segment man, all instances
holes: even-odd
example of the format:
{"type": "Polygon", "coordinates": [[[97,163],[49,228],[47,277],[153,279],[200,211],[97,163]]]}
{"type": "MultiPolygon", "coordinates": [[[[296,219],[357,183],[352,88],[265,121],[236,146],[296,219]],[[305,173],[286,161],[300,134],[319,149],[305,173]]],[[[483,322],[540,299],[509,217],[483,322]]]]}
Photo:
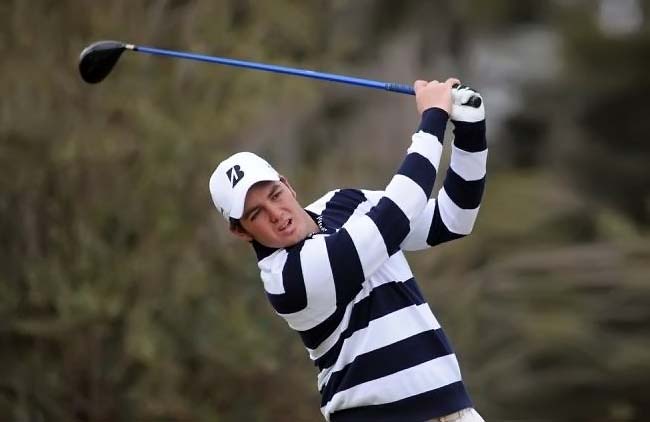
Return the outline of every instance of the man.
{"type": "Polygon", "coordinates": [[[417,109],[421,116],[421,123],[401,166],[384,191],[341,189],[329,193],[305,208],[301,207],[289,182],[260,157],[248,152],[237,153],[220,163],[210,178],[210,189],[214,204],[229,222],[232,234],[253,244],[267,297],[274,309],[300,336],[319,371],[318,387],[322,397],[321,410],[326,420],[335,422],[356,421],[484,421],[474,409],[464,386],[455,354],[416,284],[403,252],[422,249],[469,234],[476,218],[484,186],[487,152],[483,101],[479,94],[452,78],[443,83],[420,81],[414,83],[417,109]],[[443,147],[443,136],[449,116],[456,128],[450,166],[442,188],[435,199],[430,199],[443,147]]]}

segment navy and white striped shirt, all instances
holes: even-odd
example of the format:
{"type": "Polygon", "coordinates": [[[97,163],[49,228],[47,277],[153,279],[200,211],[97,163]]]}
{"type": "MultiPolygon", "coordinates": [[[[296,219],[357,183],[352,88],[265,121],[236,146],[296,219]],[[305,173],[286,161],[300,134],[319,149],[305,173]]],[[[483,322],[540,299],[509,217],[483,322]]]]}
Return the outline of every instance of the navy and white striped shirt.
{"type": "Polygon", "coordinates": [[[422,421],[452,413],[472,405],[463,383],[457,359],[446,337],[418,287],[403,252],[422,249],[469,234],[475,222],[484,187],[487,153],[484,122],[470,123],[455,122],[455,136],[450,165],[442,188],[435,199],[430,199],[443,148],[442,142],[448,114],[434,107],[424,112],[419,132],[415,133],[403,163],[384,191],[340,189],[327,194],[305,208],[322,230],[290,248],[271,249],[255,244],[261,276],[267,296],[275,310],[301,337],[318,370],[318,387],[322,397],[321,410],[327,421],[422,421]]]}

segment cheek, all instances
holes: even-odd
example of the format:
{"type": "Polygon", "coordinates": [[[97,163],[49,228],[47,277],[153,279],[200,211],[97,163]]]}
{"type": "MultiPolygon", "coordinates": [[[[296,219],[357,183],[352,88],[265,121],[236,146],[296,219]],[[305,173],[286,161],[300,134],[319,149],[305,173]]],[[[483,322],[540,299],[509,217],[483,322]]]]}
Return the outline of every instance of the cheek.
{"type": "Polygon", "coordinates": [[[302,209],[300,205],[294,197],[289,194],[288,193],[286,199],[284,202],[284,206],[289,209],[293,211],[294,211],[302,209]]]}
{"type": "Polygon", "coordinates": [[[250,233],[256,237],[263,238],[268,237],[273,231],[270,222],[265,222],[262,218],[258,218],[252,225],[251,223],[251,228],[250,233]]]}

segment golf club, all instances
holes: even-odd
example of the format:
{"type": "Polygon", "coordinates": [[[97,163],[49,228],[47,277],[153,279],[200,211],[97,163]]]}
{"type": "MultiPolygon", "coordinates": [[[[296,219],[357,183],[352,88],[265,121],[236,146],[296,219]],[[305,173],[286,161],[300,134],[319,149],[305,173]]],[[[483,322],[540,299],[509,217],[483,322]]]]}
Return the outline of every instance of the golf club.
{"type": "MultiPolygon", "coordinates": [[[[395,92],[404,94],[415,95],[413,88],[407,85],[346,76],[342,75],[295,68],[227,58],[141,46],[114,41],[98,41],[85,48],[80,54],[79,71],[84,81],[92,84],[100,82],[110,73],[122,54],[126,50],[150,54],[211,63],[258,70],[304,77],[395,92]]],[[[481,107],[481,97],[474,96],[468,100],[467,105],[474,107],[481,107]]]]}

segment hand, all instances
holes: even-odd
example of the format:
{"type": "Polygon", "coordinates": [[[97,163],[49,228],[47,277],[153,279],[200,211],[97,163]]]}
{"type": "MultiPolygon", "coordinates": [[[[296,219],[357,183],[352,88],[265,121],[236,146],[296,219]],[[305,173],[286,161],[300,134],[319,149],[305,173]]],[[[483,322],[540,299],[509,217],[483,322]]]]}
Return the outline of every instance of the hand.
{"type": "Polygon", "coordinates": [[[414,89],[416,97],[416,103],[418,111],[421,115],[427,109],[435,107],[439,108],[450,114],[452,107],[452,85],[460,83],[456,78],[450,78],[443,83],[439,82],[436,80],[429,82],[422,80],[418,80],[414,82],[414,89]]]}
{"type": "Polygon", "coordinates": [[[458,84],[452,88],[452,100],[453,104],[451,110],[451,117],[452,121],[469,122],[477,122],[485,119],[485,113],[484,102],[480,94],[470,87],[458,84]]]}

